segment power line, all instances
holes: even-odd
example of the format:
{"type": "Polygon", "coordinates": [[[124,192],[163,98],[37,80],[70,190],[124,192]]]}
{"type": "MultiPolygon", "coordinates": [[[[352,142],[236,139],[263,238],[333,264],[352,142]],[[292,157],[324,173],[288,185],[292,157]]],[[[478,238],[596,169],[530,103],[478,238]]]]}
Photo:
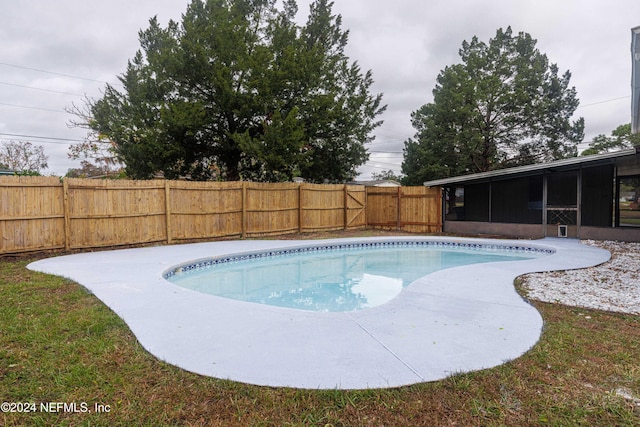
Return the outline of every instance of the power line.
{"type": "Polygon", "coordinates": [[[49,144],[58,145],[63,145],[68,147],[74,143],[69,142],[51,141],[33,141],[32,139],[16,138],[12,138],[7,140],[8,141],[33,143],[37,145],[51,145],[49,144]]]}
{"type": "Polygon", "coordinates": [[[111,84],[109,82],[101,80],[79,76],[56,72],[45,70],[29,67],[18,65],[1,62],[0,61],[0,65],[21,69],[33,71],[60,76],[77,79],[94,82],[98,83],[111,84]]]}
{"type": "MultiPolygon", "coordinates": [[[[406,132],[402,132],[388,129],[386,128],[382,128],[375,131],[376,134],[379,135],[389,138],[393,139],[400,138],[405,138],[406,132]]],[[[397,139],[400,140],[404,140],[402,139],[397,139]]]]}
{"type": "Polygon", "coordinates": [[[395,139],[397,140],[392,139],[391,140],[381,141],[374,141],[371,143],[372,145],[389,144],[393,144],[402,143],[406,141],[406,139],[395,139]]]}
{"type": "Polygon", "coordinates": [[[34,86],[21,85],[12,83],[4,82],[0,82],[0,84],[10,86],[29,89],[48,92],[67,95],[76,96],[83,96],[85,95],[55,90],[41,88],[33,87],[34,86]]]}
{"type": "Polygon", "coordinates": [[[404,154],[403,152],[397,151],[382,151],[372,150],[368,150],[368,153],[383,154],[388,154],[396,156],[403,156],[404,154]]]}
{"type": "MultiPolygon", "coordinates": [[[[35,139],[39,139],[54,140],[48,142],[56,143],[52,141],[69,142],[84,142],[83,140],[75,139],[64,138],[52,137],[40,136],[20,134],[8,133],[0,133],[0,136],[6,136],[24,138],[35,139]]],[[[45,143],[48,141],[43,141],[41,142],[45,143]]]]}
{"type": "Polygon", "coordinates": [[[375,160],[371,160],[365,164],[371,167],[382,168],[384,168],[384,166],[378,166],[372,165],[375,164],[381,165],[385,165],[388,167],[399,167],[402,165],[398,163],[393,163],[383,162],[375,160]],[[374,164],[370,164],[369,164],[369,162],[372,163],[374,164]]]}
{"type": "Polygon", "coordinates": [[[589,104],[581,105],[578,108],[588,107],[597,105],[610,102],[626,99],[628,99],[632,96],[625,96],[623,97],[613,98],[611,99],[594,102],[589,104]]]}
{"type": "Polygon", "coordinates": [[[50,112],[65,113],[69,113],[66,111],[62,110],[52,109],[40,107],[27,106],[14,104],[4,103],[0,103],[0,106],[5,106],[18,108],[22,108],[29,109],[46,111],[50,112]]]}

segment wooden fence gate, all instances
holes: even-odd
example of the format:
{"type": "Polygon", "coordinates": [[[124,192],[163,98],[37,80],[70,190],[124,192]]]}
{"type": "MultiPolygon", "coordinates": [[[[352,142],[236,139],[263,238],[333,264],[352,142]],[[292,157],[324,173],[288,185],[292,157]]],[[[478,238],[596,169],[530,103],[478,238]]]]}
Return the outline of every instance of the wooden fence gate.
{"type": "Polygon", "coordinates": [[[442,231],[442,213],[441,196],[442,192],[440,188],[414,187],[367,187],[367,225],[376,228],[401,230],[409,232],[430,233],[437,233],[442,231]]]}
{"type": "Polygon", "coordinates": [[[346,228],[354,227],[367,222],[366,213],[366,187],[360,186],[347,186],[345,189],[345,220],[346,228]]]}

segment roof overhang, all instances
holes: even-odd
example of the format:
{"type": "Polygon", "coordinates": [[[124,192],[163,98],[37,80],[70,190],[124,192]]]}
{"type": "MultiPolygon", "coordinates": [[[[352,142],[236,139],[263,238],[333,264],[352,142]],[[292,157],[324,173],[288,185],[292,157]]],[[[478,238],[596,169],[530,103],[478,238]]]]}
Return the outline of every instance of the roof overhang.
{"type": "Polygon", "coordinates": [[[600,164],[614,163],[616,159],[623,157],[634,156],[638,154],[636,148],[616,152],[564,159],[546,163],[535,164],[485,172],[442,179],[424,182],[424,185],[428,187],[445,186],[455,184],[496,179],[504,179],[516,175],[523,175],[557,169],[576,169],[582,166],[596,166],[600,164]]]}

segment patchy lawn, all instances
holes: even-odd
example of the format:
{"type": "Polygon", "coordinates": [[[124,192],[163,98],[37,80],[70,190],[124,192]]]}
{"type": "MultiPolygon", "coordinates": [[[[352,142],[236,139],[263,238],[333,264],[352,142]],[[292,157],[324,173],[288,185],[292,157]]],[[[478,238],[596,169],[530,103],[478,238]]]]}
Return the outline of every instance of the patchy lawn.
{"type": "MultiPolygon", "coordinates": [[[[0,416],[0,426],[43,425],[176,426],[235,425],[275,426],[286,425],[379,426],[416,425],[539,425],[632,426],[640,423],[640,316],[540,302],[533,302],[545,320],[545,330],[539,343],[522,357],[494,369],[452,376],[446,380],[393,389],[354,391],[321,391],[260,387],[195,375],[159,361],[142,349],[123,321],[81,286],[61,278],[28,271],[25,267],[33,257],[0,258],[0,397],[4,404],[0,416]]],[[[345,233],[337,232],[303,237],[344,237],[345,233]]],[[[383,232],[363,231],[346,235],[376,235],[383,232]]]]}

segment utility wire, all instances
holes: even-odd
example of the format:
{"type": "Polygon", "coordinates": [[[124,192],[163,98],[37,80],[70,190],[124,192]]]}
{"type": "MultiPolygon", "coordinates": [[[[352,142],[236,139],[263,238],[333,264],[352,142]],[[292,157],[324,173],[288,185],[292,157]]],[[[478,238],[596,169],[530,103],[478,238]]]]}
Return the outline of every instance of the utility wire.
{"type": "Polygon", "coordinates": [[[368,150],[368,153],[381,154],[389,154],[398,156],[399,154],[400,156],[404,155],[403,152],[399,151],[382,151],[372,150],[368,150]]]}
{"type": "Polygon", "coordinates": [[[0,103],[0,106],[6,106],[10,107],[21,108],[37,110],[52,112],[61,113],[68,113],[67,111],[61,110],[53,109],[38,107],[20,105],[14,104],[4,103],[0,103]]]}
{"type": "Polygon", "coordinates": [[[57,141],[72,142],[84,142],[83,140],[77,139],[62,138],[54,137],[50,137],[30,135],[21,134],[7,133],[0,133],[0,136],[4,136],[24,138],[37,139],[44,139],[57,141]]]}
{"type": "Polygon", "coordinates": [[[632,96],[625,96],[623,97],[613,98],[611,99],[599,101],[588,104],[578,106],[578,108],[588,107],[597,105],[610,102],[626,99],[628,99],[632,96]]]}
{"type": "MultiPolygon", "coordinates": [[[[375,160],[369,160],[372,164],[385,165],[396,167],[399,167],[400,165],[401,164],[395,163],[383,162],[375,160]]],[[[378,167],[376,166],[370,165],[370,166],[374,167],[378,167]]]]}
{"type": "Polygon", "coordinates": [[[5,85],[15,87],[30,89],[35,90],[48,92],[67,95],[76,96],[85,96],[81,94],[67,92],[48,89],[42,88],[32,87],[34,86],[21,85],[12,83],[4,82],[0,82],[1,85],[5,85]]]}
{"type": "Polygon", "coordinates": [[[109,82],[80,76],[78,76],[62,73],[45,70],[29,67],[18,65],[1,62],[0,61],[0,65],[21,69],[39,72],[49,74],[61,76],[88,81],[99,83],[110,84],[109,82]]]}

